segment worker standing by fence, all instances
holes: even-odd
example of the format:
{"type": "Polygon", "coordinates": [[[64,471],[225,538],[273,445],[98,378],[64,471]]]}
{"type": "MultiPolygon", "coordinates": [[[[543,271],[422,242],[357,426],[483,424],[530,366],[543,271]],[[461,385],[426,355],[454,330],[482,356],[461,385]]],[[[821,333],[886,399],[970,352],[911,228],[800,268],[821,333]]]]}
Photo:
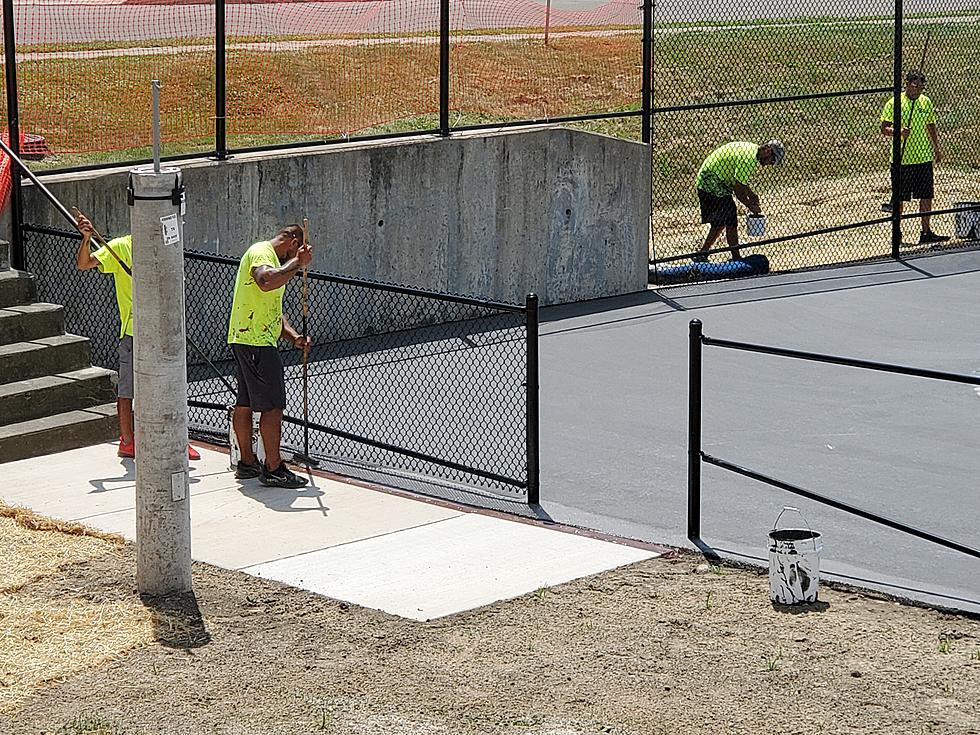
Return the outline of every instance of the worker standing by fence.
{"type": "Polygon", "coordinates": [[[282,305],[285,284],[312,261],[311,247],[304,240],[304,231],[300,225],[288,225],[271,240],[254,243],[242,256],[237,274],[227,339],[237,362],[238,393],[233,415],[233,426],[242,455],[235,472],[239,479],[257,478],[266,486],[294,489],[303,487],[308,481],[289,470],[280,455],[281,425],[286,404],[283,363],[277,347],[280,338],[289,341],[294,347],[308,351],[311,341],[293,328],[283,312],[282,305]],[[259,462],[252,449],[252,413],[260,412],[259,426],[265,452],[265,464],[259,462]]]}

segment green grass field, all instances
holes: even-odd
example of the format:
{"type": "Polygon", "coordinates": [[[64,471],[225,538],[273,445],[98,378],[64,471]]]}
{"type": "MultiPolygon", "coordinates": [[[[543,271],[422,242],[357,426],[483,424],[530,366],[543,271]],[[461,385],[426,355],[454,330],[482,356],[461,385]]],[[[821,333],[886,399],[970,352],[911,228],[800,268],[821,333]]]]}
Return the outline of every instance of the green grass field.
{"type": "MultiPolygon", "coordinates": [[[[358,46],[325,45],[273,53],[237,49],[228,51],[228,145],[244,147],[437,127],[438,49],[434,44],[408,41],[358,46]]],[[[149,80],[162,79],[164,154],[199,153],[213,148],[213,53],[181,51],[179,46],[167,53],[96,58],[71,56],[18,63],[22,129],[44,135],[56,155],[38,163],[40,169],[148,158],[150,137],[149,80]]],[[[657,108],[890,86],[892,71],[892,27],[886,22],[829,22],[665,28],[655,38],[654,100],[657,108]]],[[[453,48],[451,70],[451,122],[456,125],[639,109],[641,40],[635,32],[599,37],[584,35],[554,39],[547,48],[538,40],[516,40],[499,31],[494,40],[458,41],[453,48]]],[[[865,173],[887,168],[887,144],[878,133],[879,115],[886,93],[655,114],[654,123],[655,206],[674,206],[688,201],[695,171],[710,150],[728,140],[779,137],[786,143],[788,156],[773,182],[782,184],[865,173]]],[[[964,172],[980,168],[980,118],[976,115],[980,58],[975,25],[950,17],[930,23],[919,21],[906,27],[906,56],[917,60],[926,29],[931,29],[928,91],[937,106],[948,166],[964,172]]],[[[580,123],[575,127],[638,140],[641,121],[635,117],[580,123]]]]}

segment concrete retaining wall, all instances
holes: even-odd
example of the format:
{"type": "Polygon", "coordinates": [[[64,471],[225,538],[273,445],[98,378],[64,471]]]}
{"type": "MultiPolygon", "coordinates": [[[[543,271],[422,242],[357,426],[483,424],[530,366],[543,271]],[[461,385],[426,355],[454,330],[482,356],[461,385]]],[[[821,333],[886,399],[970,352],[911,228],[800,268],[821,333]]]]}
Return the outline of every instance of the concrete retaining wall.
{"type": "MultiPolygon", "coordinates": [[[[315,270],[519,303],[528,291],[538,292],[543,304],[563,303],[638,291],[646,288],[650,156],[641,144],[567,129],[548,127],[438,138],[430,137],[236,156],[226,161],[198,160],[181,163],[187,190],[186,247],[238,257],[251,242],[273,236],[279,225],[310,218],[315,270]]],[[[53,176],[45,182],[67,206],[80,206],[107,236],[125,232],[129,225],[125,169],[53,176]]],[[[65,223],[29,182],[25,187],[25,223],[60,227],[65,223]]]]}

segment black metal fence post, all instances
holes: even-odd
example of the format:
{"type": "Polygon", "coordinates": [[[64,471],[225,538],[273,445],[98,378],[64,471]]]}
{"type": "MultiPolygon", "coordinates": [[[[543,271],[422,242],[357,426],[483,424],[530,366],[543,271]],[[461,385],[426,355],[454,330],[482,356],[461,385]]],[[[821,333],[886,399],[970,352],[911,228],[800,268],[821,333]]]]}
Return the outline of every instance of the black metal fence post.
{"type": "Polygon", "coordinates": [[[440,67],[439,80],[440,84],[439,95],[439,126],[440,136],[450,136],[449,111],[450,73],[450,7],[449,0],[440,0],[440,20],[439,37],[440,67]]]}
{"type": "Polygon", "coordinates": [[[215,151],[217,160],[225,160],[227,156],[226,117],[226,9],[225,0],[215,0],[215,151]]]}
{"type": "Polygon", "coordinates": [[[539,362],[538,346],[539,330],[539,300],[535,293],[529,293],[526,297],[526,437],[527,471],[527,501],[529,505],[539,505],[540,480],[539,457],[539,362]]]}
{"type": "MultiPolygon", "coordinates": [[[[2,0],[5,77],[7,113],[8,143],[12,151],[19,156],[20,150],[18,91],[16,73],[16,44],[14,26],[14,7],[13,0],[2,0]]],[[[25,261],[22,236],[23,204],[21,185],[21,172],[19,167],[11,161],[11,250],[10,254],[11,266],[16,269],[23,269],[25,261]]]]}
{"type": "Polygon", "coordinates": [[[641,141],[646,144],[651,143],[652,119],[651,121],[652,106],[653,42],[653,0],[643,0],[643,9],[642,54],[642,98],[641,102],[642,118],[642,124],[641,141]]]}
{"type": "Polygon", "coordinates": [[[902,107],[901,102],[903,83],[903,0],[895,0],[895,13],[893,59],[894,63],[893,76],[893,105],[891,187],[891,205],[892,209],[891,232],[891,257],[899,259],[902,239],[901,216],[902,203],[901,196],[901,163],[904,147],[902,143],[902,107]]]}
{"type": "Polygon", "coordinates": [[[701,531],[701,429],[702,407],[702,321],[695,319],[689,323],[689,412],[688,487],[688,538],[693,541],[700,541],[701,531]]]}

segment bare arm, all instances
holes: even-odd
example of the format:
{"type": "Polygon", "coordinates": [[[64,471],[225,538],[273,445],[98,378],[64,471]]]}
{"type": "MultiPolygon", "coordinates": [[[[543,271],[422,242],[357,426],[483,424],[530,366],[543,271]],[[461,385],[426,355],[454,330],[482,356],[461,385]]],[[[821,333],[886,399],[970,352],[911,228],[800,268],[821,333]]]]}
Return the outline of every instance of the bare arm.
{"type": "MultiPolygon", "coordinates": [[[[892,122],[882,121],[880,127],[881,134],[885,137],[893,137],[894,133],[894,126],[892,122]]],[[[904,138],[908,136],[910,129],[906,127],[902,129],[902,137],[904,138]]]]}
{"type": "Polygon", "coordinates": [[[252,275],[257,286],[264,292],[275,290],[282,287],[304,267],[308,266],[312,259],[311,250],[308,245],[300,248],[296,255],[278,268],[274,268],[264,265],[253,268],[252,275]]]}
{"type": "Polygon", "coordinates": [[[736,182],[734,186],[734,195],[740,201],[751,211],[757,214],[761,213],[760,200],[757,194],[746,185],[736,182]]]}
{"type": "Polygon", "coordinates": [[[290,342],[293,346],[304,350],[304,352],[308,352],[312,342],[310,338],[301,336],[291,324],[285,314],[282,315],[282,328],[280,338],[290,342]]]}
{"type": "Polygon", "coordinates": [[[82,215],[77,220],[79,229],[83,233],[83,237],[76,254],[76,265],[79,270],[84,271],[97,268],[100,264],[98,260],[93,257],[90,245],[93,232],[93,228],[89,220],[82,215]]]}

